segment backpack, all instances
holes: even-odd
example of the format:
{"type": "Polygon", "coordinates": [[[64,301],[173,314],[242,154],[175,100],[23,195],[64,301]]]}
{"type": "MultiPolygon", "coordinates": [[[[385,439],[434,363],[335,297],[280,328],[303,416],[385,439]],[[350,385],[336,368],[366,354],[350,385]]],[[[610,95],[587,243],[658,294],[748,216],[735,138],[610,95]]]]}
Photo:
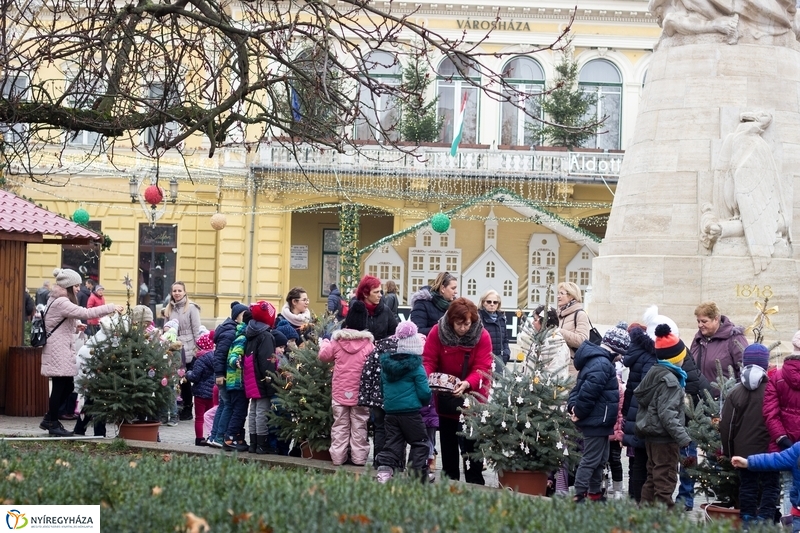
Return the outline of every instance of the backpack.
{"type": "Polygon", "coordinates": [[[43,347],[47,344],[47,340],[54,331],[65,321],[67,317],[64,317],[55,327],[52,331],[48,333],[45,326],[45,318],[48,307],[41,311],[37,311],[31,323],[30,344],[33,347],[43,347]]]}

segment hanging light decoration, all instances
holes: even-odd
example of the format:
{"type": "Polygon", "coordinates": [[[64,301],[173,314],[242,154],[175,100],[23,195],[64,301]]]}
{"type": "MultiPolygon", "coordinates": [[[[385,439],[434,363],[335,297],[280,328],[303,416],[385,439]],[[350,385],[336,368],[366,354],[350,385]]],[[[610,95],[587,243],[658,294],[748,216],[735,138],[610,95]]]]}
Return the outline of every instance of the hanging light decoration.
{"type": "Polygon", "coordinates": [[[217,213],[211,216],[210,223],[212,228],[218,231],[224,229],[227,223],[227,220],[225,215],[221,213],[217,213]]]}
{"type": "Polygon", "coordinates": [[[450,227],[450,218],[446,214],[442,213],[437,213],[431,217],[431,228],[435,231],[439,233],[443,233],[447,232],[450,227]]]}
{"type": "Polygon", "coordinates": [[[89,213],[83,208],[79,208],[72,214],[72,220],[76,223],[80,225],[85,226],[89,223],[90,219],[89,213]]]}
{"type": "Polygon", "coordinates": [[[161,188],[154,184],[149,186],[145,189],[144,196],[145,201],[152,206],[155,206],[159,204],[163,201],[164,196],[163,192],[161,188]]]}

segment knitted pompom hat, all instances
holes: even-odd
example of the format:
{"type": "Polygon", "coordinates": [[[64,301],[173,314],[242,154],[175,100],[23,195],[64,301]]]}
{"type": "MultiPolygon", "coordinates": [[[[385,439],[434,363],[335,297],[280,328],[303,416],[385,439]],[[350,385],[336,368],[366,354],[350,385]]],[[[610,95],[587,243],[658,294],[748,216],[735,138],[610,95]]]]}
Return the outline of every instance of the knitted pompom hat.
{"type": "Polygon", "coordinates": [[[362,331],[367,329],[368,314],[365,303],[360,300],[354,300],[350,306],[346,317],[343,324],[344,328],[362,331]]]}
{"type": "Polygon", "coordinates": [[[673,333],[669,325],[665,324],[661,324],[655,327],[655,353],[658,359],[672,359],[679,355],[686,350],[685,344],[680,339],[677,335],[673,333]]]}
{"type": "Polygon", "coordinates": [[[647,333],[655,342],[656,337],[655,328],[662,323],[668,325],[675,336],[680,337],[679,329],[675,322],[670,318],[664,315],[658,314],[658,307],[655,305],[651,305],[645,312],[643,316],[643,323],[646,327],[647,333]]]}
{"type": "Polygon", "coordinates": [[[63,288],[68,288],[77,285],[81,285],[83,282],[81,275],[77,272],[71,269],[54,269],[53,274],[56,278],[56,283],[63,288]]]}
{"type": "Polygon", "coordinates": [[[253,319],[259,322],[266,324],[271,327],[274,327],[277,314],[275,307],[270,303],[262,300],[253,304],[249,307],[253,319]]]}
{"type": "Polygon", "coordinates": [[[237,301],[231,302],[231,319],[236,320],[237,317],[246,310],[249,308],[245,305],[237,301]]]}
{"type": "Polygon", "coordinates": [[[412,321],[402,321],[397,327],[394,335],[397,339],[397,353],[406,354],[422,355],[425,341],[425,337],[418,333],[418,328],[412,321]]]}
{"type": "Polygon", "coordinates": [[[611,328],[606,331],[602,339],[602,344],[604,344],[610,348],[616,353],[620,355],[625,355],[630,344],[630,336],[627,330],[628,326],[627,322],[621,321],[616,326],[611,328]]]}
{"type": "Polygon", "coordinates": [[[196,342],[196,345],[199,350],[210,350],[214,348],[213,335],[213,331],[209,331],[209,332],[203,335],[199,336],[196,342]]]}
{"type": "Polygon", "coordinates": [[[177,330],[178,326],[179,328],[179,323],[177,319],[173,319],[164,323],[164,329],[169,328],[177,330]]]}

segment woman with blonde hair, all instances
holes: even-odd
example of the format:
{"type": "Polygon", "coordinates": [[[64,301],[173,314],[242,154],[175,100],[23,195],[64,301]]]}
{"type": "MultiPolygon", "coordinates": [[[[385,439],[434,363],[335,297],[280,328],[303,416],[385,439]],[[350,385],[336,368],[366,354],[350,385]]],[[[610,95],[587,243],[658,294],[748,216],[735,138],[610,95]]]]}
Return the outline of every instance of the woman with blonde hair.
{"type": "Polygon", "coordinates": [[[501,357],[504,363],[508,363],[510,358],[510,349],[508,339],[507,323],[504,314],[501,309],[501,298],[497,291],[490,289],[485,292],[480,299],[479,312],[479,316],[484,327],[491,337],[492,343],[492,352],[497,357],[501,357]]]}
{"type": "Polygon", "coordinates": [[[575,283],[569,282],[561,282],[558,286],[557,304],[558,306],[559,328],[558,332],[561,334],[570,350],[570,354],[573,359],[576,350],[584,341],[588,340],[591,327],[588,315],[583,309],[581,291],[575,283]]]}
{"type": "MultiPolygon", "coordinates": [[[[178,320],[177,336],[182,345],[185,362],[186,371],[193,370],[194,360],[197,349],[196,342],[200,335],[200,307],[189,299],[185,284],[181,281],[177,281],[172,284],[169,301],[164,311],[166,321],[178,320]]],[[[180,387],[183,405],[178,419],[184,421],[193,419],[193,398],[191,384],[188,380],[182,380],[180,387]]]]}

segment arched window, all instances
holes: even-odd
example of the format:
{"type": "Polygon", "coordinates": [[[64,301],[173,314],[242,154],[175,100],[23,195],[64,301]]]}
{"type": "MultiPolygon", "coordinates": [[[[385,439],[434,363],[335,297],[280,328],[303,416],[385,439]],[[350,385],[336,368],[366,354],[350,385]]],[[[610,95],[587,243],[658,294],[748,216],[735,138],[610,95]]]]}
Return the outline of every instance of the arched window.
{"type": "MultiPolygon", "coordinates": [[[[399,132],[396,128],[400,115],[400,110],[397,101],[386,93],[376,94],[363,84],[360,90],[360,115],[356,122],[355,139],[360,140],[399,140],[399,132]]],[[[365,57],[363,64],[364,73],[360,74],[362,78],[371,78],[375,82],[385,86],[400,86],[402,79],[402,65],[394,54],[382,51],[373,51],[365,57]]]]}
{"type": "Polygon", "coordinates": [[[512,296],[513,283],[509,280],[505,280],[503,284],[503,296],[507,298],[512,296]]]}
{"type": "Polygon", "coordinates": [[[503,78],[515,90],[504,89],[504,96],[514,101],[502,101],[501,134],[501,145],[525,145],[529,146],[540,144],[540,139],[535,136],[532,127],[536,121],[526,113],[536,116],[541,116],[540,95],[544,89],[544,73],[539,63],[528,57],[517,57],[506,64],[503,73],[503,78]],[[523,112],[519,107],[524,107],[528,113],[523,112]]]}
{"type": "Polygon", "coordinates": [[[477,142],[478,136],[478,106],[479,92],[477,87],[471,83],[480,84],[480,73],[465,56],[457,56],[453,59],[445,58],[439,66],[437,73],[437,117],[444,120],[440,136],[440,142],[451,143],[455,135],[455,123],[460,112],[462,101],[466,98],[464,122],[461,140],[461,144],[473,144],[477,142]]]}
{"type": "Polygon", "coordinates": [[[495,278],[496,272],[496,267],[494,262],[492,261],[488,261],[486,265],[486,277],[489,278],[495,278]]]}
{"type": "Polygon", "coordinates": [[[549,250],[546,254],[546,266],[554,266],[556,261],[556,257],[554,252],[550,251],[549,250]]]}
{"type": "Polygon", "coordinates": [[[608,60],[602,59],[597,59],[588,62],[581,70],[579,78],[579,85],[584,92],[590,92],[597,95],[597,104],[589,109],[586,117],[597,121],[606,120],[598,127],[599,134],[591,137],[582,146],[591,148],[614,149],[620,149],[620,138],[622,81],[620,73],[616,66],[608,60]]]}
{"type": "Polygon", "coordinates": [[[534,251],[531,256],[531,266],[532,266],[536,267],[541,265],[542,263],[541,252],[538,251],[534,251]]]}
{"type": "Polygon", "coordinates": [[[476,296],[477,294],[477,284],[475,279],[469,279],[467,282],[467,295],[470,296],[476,296]]]}

